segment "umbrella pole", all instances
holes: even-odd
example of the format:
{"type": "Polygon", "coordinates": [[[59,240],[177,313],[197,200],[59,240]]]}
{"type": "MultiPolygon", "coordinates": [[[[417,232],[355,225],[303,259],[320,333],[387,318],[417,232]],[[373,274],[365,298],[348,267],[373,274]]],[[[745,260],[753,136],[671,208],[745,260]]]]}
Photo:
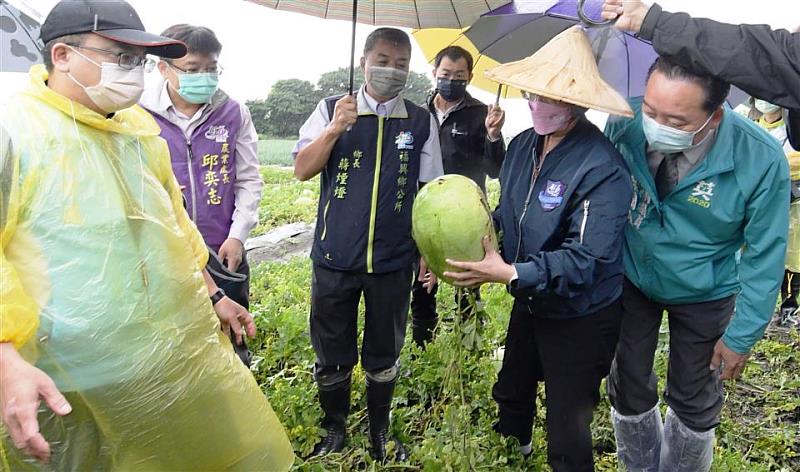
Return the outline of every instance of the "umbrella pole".
{"type": "Polygon", "coordinates": [[[503,84],[499,84],[498,87],[497,93],[496,95],[495,106],[499,105],[500,99],[501,97],[503,84]]]}
{"type": "Polygon", "coordinates": [[[356,29],[358,6],[358,0],[353,0],[352,21],[351,47],[350,56],[350,64],[349,87],[349,95],[353,95],[354,81],[354,65],[355,49],[356,33],[356,29]]]}

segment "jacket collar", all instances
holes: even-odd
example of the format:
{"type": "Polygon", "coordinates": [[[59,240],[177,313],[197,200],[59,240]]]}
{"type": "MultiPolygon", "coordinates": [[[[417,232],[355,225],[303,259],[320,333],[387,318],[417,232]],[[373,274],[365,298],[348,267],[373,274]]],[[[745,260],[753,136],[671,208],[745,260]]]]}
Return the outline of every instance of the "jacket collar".
{"type": "MultiPolygon", "coordinates": [[[[168,81],[162,80],[158,86],[150,87],[146,90],[140,102],[143,107],[161,116],[171,122],[169,110],[175,107],[169,95],[168,88],[168,81]]],[[[223,90],[218,89],[212,98],[210,103],[201,108],[203,117],[200,121],[204,121],[206,117],[223,105],[230,98],[223,90]]]]}
{"type": "MultiPolygon", "coordinates": [[[[734,155],[735,151],[733,146],[734,118],[731,110],[725,109],[721,123],[717,129],[714,143],[707,152],[702,162],[676,185],[674,192],[695,184],[699,181],[714,175],[730,171],[734,168],[734,155]]],[[[632,167],[636,168],[639,181],[642,176],[647,176],[644,180],[652,184],[652,194],[656,195],[654,181],[649,169],[646,158],[646,139],[643,131],[641,111],[642,96],[631,100],[630,104],[635,114],[634,118],[629,119],[625,132],[622,136],[633,157],[632,167]]]]}
{"type": "Polygon", "coordinates": [[[733,145],[734,141],[734,129],[732,111],[728,109],[724,109],[722,121],[716,131],[716,139],[706,153],[705,159],[697,165],[698,166],[676,185],[675,191],[691,186],[702,180],[721,173],[728,172],[734,169],[734,162],[735,150],[733,145]]]}
{"type": "MultiPolygon", "coordinates": [[[[474,98],[467,91],[463,100],[449,111],[448,114],[449,115],[466,108],[481,106],[485,106],[484,103],[474,98]]],[[[437,111],[434,100],[438,93],[434,88],[429,94],[426,101],[428,110],[436,116],[437,111]]]]}
{"type": "MultiPolygon", "coordinates": [[[[568,154],[572,148],[580,144],[585,138],[588,132],[591,132],[594,127],[584,115],[583,117],[578,118],[575,125],[550,153],[551,156],[556,155],[568,154]]],[[[544,138],[544,136],[536,134],[531,127],[531,130],[535,136],[534,144],[535,148],[538,148],[539,144],[544,138]]]]}
{"type": "MultiPolygon", "coordinates": [[[[357,108],[359,116],[372,115],[377,115],[378,102],[366,92],[366,85],[363,85],[357,94],[357,108]]],[[[408,118],[408,114],[404,100],[401,94],[383,103],[388,111],[386,118],[397,118],[404,119],[408,118]]]]}

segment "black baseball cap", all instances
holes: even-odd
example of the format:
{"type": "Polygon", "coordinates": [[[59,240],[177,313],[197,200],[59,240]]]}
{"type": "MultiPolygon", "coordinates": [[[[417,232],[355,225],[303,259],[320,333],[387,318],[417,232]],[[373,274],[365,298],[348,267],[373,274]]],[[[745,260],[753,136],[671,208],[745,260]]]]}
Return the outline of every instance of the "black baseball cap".
{"type": "Polygon", "coordinates": [[[144,26],[134,8],[124,0],[61,0],[50,12],[40,29],[40,38],[45,44],[54,39],[71,34],[94,33],[105,38],[125,44],[144,47],[147,53],[166,58],[173,59],[183,57],[187,52],[187,47],[183,42],[146,32],[144,26]]]}

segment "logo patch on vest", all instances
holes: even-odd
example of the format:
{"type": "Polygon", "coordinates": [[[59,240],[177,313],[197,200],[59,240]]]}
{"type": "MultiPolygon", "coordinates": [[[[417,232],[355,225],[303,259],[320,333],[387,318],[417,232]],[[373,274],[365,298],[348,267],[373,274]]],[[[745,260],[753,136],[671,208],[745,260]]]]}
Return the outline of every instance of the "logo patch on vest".
{"type": "Polygon", "coordinates": [[[223,143],[228,142],[229,132],[224,124],[219,126],[213,126],[208,129],[205,134],[205,137],[210,140],[214,141],[218,143],[223,143]]]}
{"type": "Polygon", "coordinates": [[[566,190],[566,185],[560,181],[554,181],[548,180],[545,189],[539,193],[538,197],[541,207],[546,211],[550,211],[560,206],[564,198],[563,196],[566,190]]]}
{"type": "Polygon", "coordinates": [[[413,134],[409,131],[401,131],[395,139],[395,141],[398,150],[414,150],[414,139],[413,134]]]}
{"type": "Polygon", "coordinates": [[[692,203],[704,208],[709,208],[711,204],[711,199],[714,195],[715,183],[702,180],[694,187],[691,194],[687,199],[688,202],[692,203]]]}

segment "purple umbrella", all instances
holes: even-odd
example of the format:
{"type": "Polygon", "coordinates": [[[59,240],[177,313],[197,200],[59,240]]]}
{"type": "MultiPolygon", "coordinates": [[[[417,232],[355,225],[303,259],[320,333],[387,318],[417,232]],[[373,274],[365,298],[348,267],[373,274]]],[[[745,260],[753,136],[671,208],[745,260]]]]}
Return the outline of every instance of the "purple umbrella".
{"type": "MultiPolygon", "coordinates": [[[[505,63],[523,59],[531,55],[555,36],[568,28],[577,24],[584,25],[598,63],[599,70],[604,79],[622,95],[628,97],[640,96],[644,94],[648,69],[658,56],[650,43],[633,35],[619,31],[609,26],[601,27],[600,15],[603,0],[517,0],[485,14],[464,33],[481,53],[501,63],[505,63]]],[[[746,100],[746,95],[733,87],[727,103],[732,107],[746,100]]]]}

